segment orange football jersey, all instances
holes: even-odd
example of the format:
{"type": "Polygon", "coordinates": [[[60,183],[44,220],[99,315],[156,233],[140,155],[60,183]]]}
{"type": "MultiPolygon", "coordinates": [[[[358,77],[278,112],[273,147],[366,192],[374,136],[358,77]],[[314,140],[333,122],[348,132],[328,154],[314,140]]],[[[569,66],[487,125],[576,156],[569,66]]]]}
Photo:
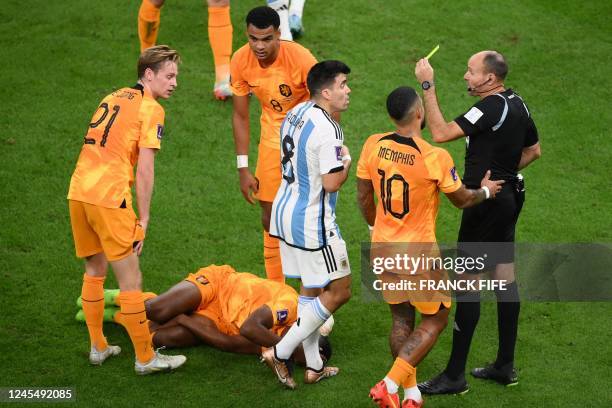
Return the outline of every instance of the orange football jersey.
{"type": "Polygon", "coordinates": [[[119,208],[125,200],[126,205],[131,205],[131,189],[134,179],[134,167],[138,162],[139,148],[159,149],[163,133],[164,111],[160,104],[145,91],[141,85],[130,88],[122,88],[105,97],[93,115],[69,188],[68,199],[80,201],[109,208],[119,208]]]}
{"type": "Polygon", "coordinates": [[[443,149],[431,145],[421,138],[404,137],[394,133],[376,134],[369,137],[363,147],[357,169],[357,178],[371,180],[378,200],[375,223],[372,238],[372,242],[436,242],[435,226],[439,203],[439,191],[450,193],[459,189],[462,184],[449,153],[443,149]]]}
{"type": "Polygon", "coordinates": [[[280,149],[280,127],[288,111],[299,103],[308,100],[310,96],[307,86],[307,75],[312,66],[318,62],[309,50],[297,43],[288,41],[281,41],[279,53],[273,64],[265,68],[261,67],[257,59],[247,44],[235,52],[231,60],[231,85],[234,95],[243,96],[253,93],[261,103],[262,111],[260,119],[261,127],[261,136],[260,143],[276,149],[280,149]]]}
{"type": "Polygon", "coordinates": [[[280,331],[297,320],[297,311],[298,295],[293,288],[285,284],[261,278],[249,273],[238,273],[231,267],[227,265],[211,265],[197,271],[212,283],[215,288],[217,305],[221,311],[222,320],[227,324],[223,325],[231,327],[226,334],[237,335],[244,321],[256,310],[263,305],[268,305],[272,312],[274,320],[273,331],[280,335],[280,331]]]}

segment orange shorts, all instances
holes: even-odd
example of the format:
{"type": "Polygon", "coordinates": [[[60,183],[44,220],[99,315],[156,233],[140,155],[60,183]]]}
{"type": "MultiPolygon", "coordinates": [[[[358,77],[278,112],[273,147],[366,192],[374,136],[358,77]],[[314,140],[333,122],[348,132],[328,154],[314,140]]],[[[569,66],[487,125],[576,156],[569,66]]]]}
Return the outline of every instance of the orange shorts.
{"type": "Polygon", "coordinates": [[[135,243],[144,239],[145,235],[131,206],[124,208],[107,208],[69,199],[69,207],[71,223],[77,257],[84,258],[103,252],[109,261],[116,261],[124,258],[131,254],[135,243]]]}
{"type": "MultiPolygon", "coordinates": [[[[445,281],[449,278],[447,272],[443,269],[428,269],[422,266],[414,270],[410,267],[406,269],[396,269],[392,265],[390,269],[386,269],[377,277],[381,282],[383,299],[390,304],[409,303],[422,314],[430,315],[437,313],[441,305],[447,308],[451,308],[451,297],[449,291],[439,290],[433,290],[421,289],[423,283],[445,281]]],[[[376,258],[396,258],[399,254],[400,258],[405,255],[412,258],[427,257],[437,258],[441,255],[436,242],[424,242],[420,243],[410,242],[378,242],[372,244],[370,250],[370,258],[372,263],[376,258]]],[[[401,268],[406,268],[406,264],[402,264],[401,268]]]]}
{"type": "Polygon", "coordinates": [[[240,333],[228,322],[223,318],[221,305],[219,303],[217,293],[217,284],[219,283],[217,278],[222,276],[225,271],[212,270],[209,268],[201,268],[198,272],[189,274],[185,279],[195,285],[199,290],[201,297],[200,304],[195,312],[197,314],[211,319],[219,330],[221,332],[228,335],[236,335],[240,333]]]}
{"type": "MultiPolygon", "coordinates": [[[[441,304],[446,308],[450,309],[452,303],[450,293],[446,291],[426,290],[408,290],[382,289],[383,297],[386,302],[390,304],[397,304],[409,302],[420,314],[431,315],[437,313],[441,304]]],[[[385,272],[380,275],[383,284],[398,283],[401,281],[413,283],[415,288],[419,288],[419,283],[424,279],[433,279],[437,281],[441,278],[432,272],[428,274],[420,275],[398,274],[385,272]]],[[[442,271],[437,273],[446,274],[446,272],[442,271]]]]}
{"type": "Polygon", "coordinates": [[[268,202],[273,202],[281,182],[281,176],[282,178],[280,162],[281,160],[280,153],[280,149],[271,148],[262,143],[260,143],[258,150],[258,155],[255,176],[258,180],[259,187],[258,192],[255,196],[258,200],[268,202]]]}

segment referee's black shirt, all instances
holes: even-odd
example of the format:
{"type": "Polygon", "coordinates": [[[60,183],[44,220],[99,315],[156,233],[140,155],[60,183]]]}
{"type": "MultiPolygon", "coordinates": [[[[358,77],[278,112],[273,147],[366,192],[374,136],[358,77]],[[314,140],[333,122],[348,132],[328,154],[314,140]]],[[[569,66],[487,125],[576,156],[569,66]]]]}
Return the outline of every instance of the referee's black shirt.
{"type": "Polygon", "coordinates": [[[465,113],[457,117],[455,121],[461,128],[466,136],[465,172],[463,178],[464,184],[470,188],[478,188],[486,171],[491,169],[491,179],[513,181],[516,177],[523,148],[531,146],[538,142],[538,132],[527,107],[520,96],[510,89],[506,91],[488,96],[476,103],[465,113]]]}

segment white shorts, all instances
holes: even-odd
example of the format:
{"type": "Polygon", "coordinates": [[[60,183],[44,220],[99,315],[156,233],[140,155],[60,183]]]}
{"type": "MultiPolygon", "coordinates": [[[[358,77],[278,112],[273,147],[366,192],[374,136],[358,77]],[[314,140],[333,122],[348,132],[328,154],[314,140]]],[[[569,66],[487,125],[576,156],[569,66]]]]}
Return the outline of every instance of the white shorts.
{"type": "Polygon", "coordinates": [[[330,281],[339,279],[351,273],[347,251],[345,242],[336,235],[328,239],[328,245],[322,249],[311,251],[293,247],[280,240],[280,251],[283,273],[287,278],[300,278],[304,287],[309,288],[321,288],[327,286],[330,281]]]}

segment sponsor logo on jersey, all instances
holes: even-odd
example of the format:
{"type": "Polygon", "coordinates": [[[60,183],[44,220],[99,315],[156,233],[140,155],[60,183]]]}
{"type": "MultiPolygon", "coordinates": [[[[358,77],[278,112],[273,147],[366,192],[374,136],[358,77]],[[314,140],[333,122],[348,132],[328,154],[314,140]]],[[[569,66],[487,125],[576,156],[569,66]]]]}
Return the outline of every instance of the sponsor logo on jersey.
{"type": "Polygon", "coordinates": [[[160,124],[158,124],[157,127],[157,138],[160,140],[162,140],[164,127],[160,124]]]}
{"type": "Polygon", "coordinates": [[[450,171],[450,173],[452,177],[453,181],[457,181],[458,179],[456,168],[457,167],[453,167],[450,171]]]}
{"type": "Polygon", "coordinates": [[[284,323],[287,320],[288,316],[288,311],[287,309],[283,309],[281,310],[277,310],[277,320],[279,324],[280,324],[284,323]]]}
{"type": "Polygon", "coordinates": [[[285,84],[280,84],[279,87],[280,94],[285,97],[288,97],[292,95],[292,91],[290,87],[289,86],[285,84]]]}

